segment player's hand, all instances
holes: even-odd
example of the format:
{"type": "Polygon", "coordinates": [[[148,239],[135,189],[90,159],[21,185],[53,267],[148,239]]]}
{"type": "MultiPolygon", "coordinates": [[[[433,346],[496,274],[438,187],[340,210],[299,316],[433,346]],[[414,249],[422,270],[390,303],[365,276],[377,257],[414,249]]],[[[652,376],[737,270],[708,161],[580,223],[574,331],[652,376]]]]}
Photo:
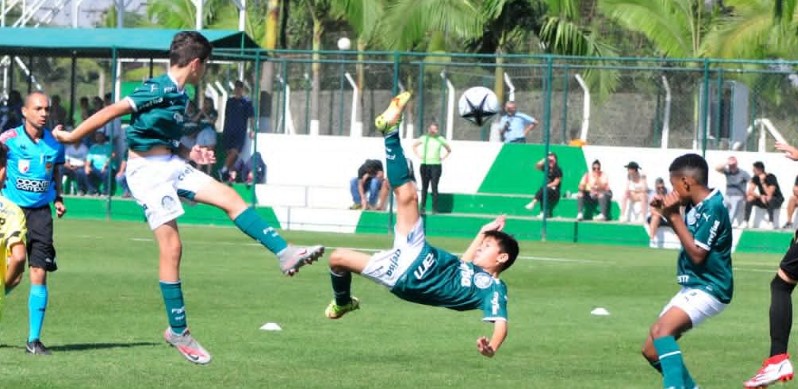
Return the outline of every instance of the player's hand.
{"type": "Polygon", "coordinates": [[[499,217],[483,226],[480,231],[482,233],[489,231],[500,231],[504,228],[506,221],[506,215],[500,215],[499,217]]]}
{"type": "Polygon", "coordinates": [[[66,207],[62,201],[55,201],[54,205],[56,212],[57,217],[59,218],[63,217],[67,210],[66,207]]]}
{"type": "Polygon", "coordinates": [[[64,130],[64,126],[59,124],[52,130],[52,135],[58,142],[66,144],[73,143],[77,140],[72,138],[72,133],[64,130]]]}
{"type": "Polygon", "coordinates": [[[477,341],[477,348],[480,353],[484,356],[491,358],[495,355],[495,351],[486,337],[480,337],[477,341]]]}
{"type": "Polygon", "coordinates": [[[788,144],[780,142],[775,142],[775,148],[779,151],[783,152],[786,158],[793,160],[798,160],[798,149],[788,144]]]}
{"type": "Polygon", "coordinates": [[[673,191],[662,197],[662,201],[661,214],[666,217],[671,213],[679,211],[681,204],[681,199],[676,191],[673,191]]]}
{"type": "Polygon", "coordinates": [[[199,146],[200,145],[194,145],[189,153],[189,159],[201,165],[212,164],[216,162],[215,154],[213,150],[199,146]]]}

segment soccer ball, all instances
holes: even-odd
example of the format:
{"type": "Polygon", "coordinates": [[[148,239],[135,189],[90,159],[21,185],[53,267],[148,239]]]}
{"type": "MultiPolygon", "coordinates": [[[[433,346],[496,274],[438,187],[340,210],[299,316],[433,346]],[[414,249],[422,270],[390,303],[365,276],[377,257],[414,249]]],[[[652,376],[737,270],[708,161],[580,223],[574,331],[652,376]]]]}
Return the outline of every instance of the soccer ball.
{"type": "Polygon", "coordinates": [[[461,96],[459,100],[459,112],[461,117],[476,124],[476,125],[481,126],[490,120],[495,114],[499,112],[499,103],[496,94],[491,90],[485,87],[478,86],[467,89],[461,96]]]}

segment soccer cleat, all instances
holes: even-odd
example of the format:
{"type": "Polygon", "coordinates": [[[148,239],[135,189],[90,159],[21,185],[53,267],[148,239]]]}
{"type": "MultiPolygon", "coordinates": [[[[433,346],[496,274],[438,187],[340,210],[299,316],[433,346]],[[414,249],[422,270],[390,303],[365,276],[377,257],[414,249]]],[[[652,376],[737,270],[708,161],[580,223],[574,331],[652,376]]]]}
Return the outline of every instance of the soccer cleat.
{"type": "Polygon", "coordinates": [[[164,338],[167,343],[175,348],[188,360],[193,363],[202,365],[210,363],[211,359],[211,356],[192,336],[187,328],[182,334],[176,334],[169,328],[167,328],[164,333],[164,338]]]}
{"type": "Polygon", "coordinates": [[[411,93],[406,91],[401,93],[393,98],[388,108],[374,120],[376,128],[384,134],[394,127],[399,121],[402,115],[404,109],[411,97],[411,93]]]}
{"type": "Polygon", "coordinates": [[[782,227],[782,229],[792,229],[793,227],[793,223],[791,222],[786,222],[782,227]]]}
{"type": "Polygon", "coordinates": [[[794,375],[793,367],[789,359],[789,355],[785,353],[776,355],[769,358],[764,361],[763,365],[754,377],[744,382],[744,387],[748,389],[759,388],[764,388],[777,382],[784,382],[792,380],[794,375]]]}
{"type": "Polygon", "coordinates": [[[578,221],[582,221],[584,218],[583,213],[581,212],[579,212],[576,217],[577,222],[578,221]]]}
{"type": "Polygon", "coordinates": [[[37,339],[31,342],[26,342],[26,353],[37,355],[51,355],[51,352],[44,346],[40,340],[37,339]]]}
{"type": "Polygon", "coordinates": [[[317,260],[323,255],[325,248],[320,245],[306,247],[292,246],[290,245],[278,255],[281,270],[285,275],[292,276],[297,273],[300,268],[317,260]]]}
{"type": "Polygon", "coordinates": [[[352,297],[350,302],[342,306],[337,305],[334,299],[325,310],[325,316],[330,319],[338,319],[347,313],[359,309],[359,301],[356,297],[352,297]]]}

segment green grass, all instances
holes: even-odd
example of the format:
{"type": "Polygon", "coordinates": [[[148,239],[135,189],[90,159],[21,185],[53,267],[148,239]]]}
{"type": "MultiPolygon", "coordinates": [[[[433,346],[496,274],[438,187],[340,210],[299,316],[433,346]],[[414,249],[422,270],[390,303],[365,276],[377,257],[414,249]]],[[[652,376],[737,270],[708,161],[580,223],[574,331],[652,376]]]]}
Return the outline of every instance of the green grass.
{"type": "MultiPolygon", "coordinates": [[[[167,323],[157,281],[157,250],[144,223],[61,220],[55,225],[60,270],[50,277],[50,302],[42,340],[55,352],[50,358],[25,355],[23,347],[27,331],[27,281],[8,297],[0,330],[0,373],[4,388],[119,387],[408,388],[607,388],[656,388],[662,383],[639,354],[640,346],[658,312],[679,287],[675,283],[675,251],[619,247],[523,242],[521,255],[537,257],[522,259],[502,277],[509,285],[510,336],[495,359],[482,358],[475,349],[476,338],[491,333],[491,325],[481,323],[478,310],[464,313],[403,302],[365,279],[355,277],[353,291],[361,300],[361,309],[336,322],[324,318],[323,310],[332,296],[325,259],[291,279],[280,275],[274,257],[233,228],[183,226],[184,255],[182,268],[189,326],[215,359],[209,366],[193,366],[162,342],[161,334],[167,323]],[[258,330],[266,322],[278,322],[284,329],[279,333],[258,330]],[[605,307],[612,315],[599,318],[588,313],[595,307],[605,307]],[[564,263],[546,258],[579,260],[564,263]]],[[[754,373],[769,349],[767,316],[770,284],[780,255],[735,255],[736,296],[727,311],[686,335],[680,343],[690,370],[703,389],[740,387],[742,381],[754,373]]],[[[323,243],[330,246],[388,248],[390,236],[285,233],[294,243],[323,243]]],[[[432,239],[432,243],[458,253],[469,243],[459,239],[432,239]]]]}

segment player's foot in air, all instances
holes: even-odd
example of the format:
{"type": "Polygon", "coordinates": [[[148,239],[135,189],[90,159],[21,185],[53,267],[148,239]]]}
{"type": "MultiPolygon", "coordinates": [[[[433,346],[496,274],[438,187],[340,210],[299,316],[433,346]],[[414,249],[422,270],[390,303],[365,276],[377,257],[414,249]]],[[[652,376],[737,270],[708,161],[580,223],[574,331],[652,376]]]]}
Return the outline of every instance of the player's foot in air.
{"type": "Polygon", "coordinates": [[[26,353],[37,355],[51,355],[50,351],[44,346],[40,340],[37,339],[31,342],[26,342],[26,353]]]}
{"type": "Polygon", "coordinates": [[[325,310],[325,316],[330,319],[338,319],[347,313],[359,309],[359,301],[356,297],[352,297],[350,303],[340,306],[335,303],[335,300],[332,301],[325,310]]]}
{"type": "Polygon", "coordinates": [[[323,255],[325,248],[320,245],[307,247],[295,246],[290,245],[278,255],[281,270],[285,275],[292,276],[297,273],[300,268],[317,260],[323,255]]]}
{"type": "Polygon", "coordinates": [[[770,385],[779,382],[784,382],[792,380],[794,375],[793,367],[789,359],[789,355],[785,353],[776,355],[769,358],[764,361],[763,365],[754,377],[744,382],[745,389],[766,388],[770,385]]]}
{"type": "Polygon", "coordinates": [[[187,328],[182,334],[176,334],[168,327],[164,333],[164,338],[167,343],[174,347],[189,361],[196,364],[208,364],[211,360],[211,356],[191,335],[187,328]]]}
{"type": "Polygon", "coordinates": [[[407,91],[401,93],[393,98],[388,108],[375,119],[375,125],[378,130],[384,133],[388,132],[392,128],[398,123],[402,115],[404,109],[411,97],[411,93],[407,91]]]}

